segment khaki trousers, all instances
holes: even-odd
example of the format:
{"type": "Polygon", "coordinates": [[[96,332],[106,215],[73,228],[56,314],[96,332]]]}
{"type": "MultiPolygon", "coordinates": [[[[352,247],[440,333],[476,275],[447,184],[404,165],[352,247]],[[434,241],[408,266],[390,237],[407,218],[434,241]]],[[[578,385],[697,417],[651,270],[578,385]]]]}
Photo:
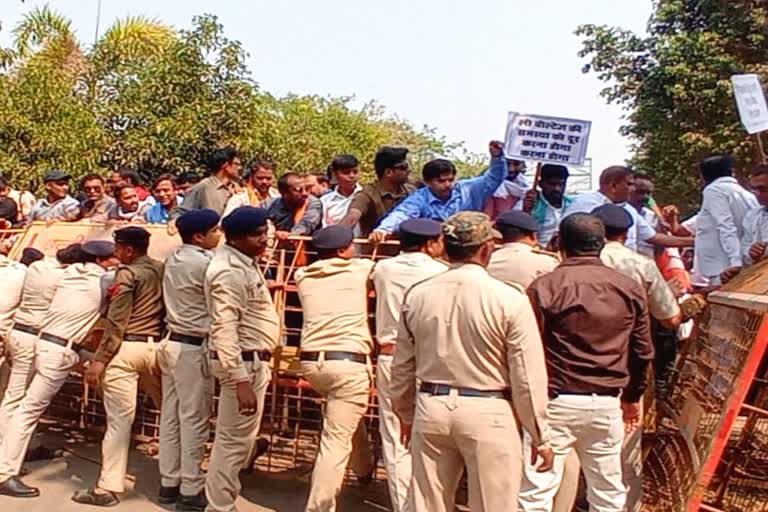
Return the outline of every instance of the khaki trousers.
{"type": "Polygon", "coordinates": [[[215,436],[205,484],[205,490],[208,501],[207,512],[236,512],[235,501],[241,490],[239,473],[257,437],[265,404],[265,396],[271,377],[269,365],[260,361],[244,363],[249,373],[251,387],[257,398],[257,409],[254,415],[247,416],[240,413],[237,395],[237,382],[231,379],[228,372],[222,368],[219,361],[211,361],[212,372],[220,384],[220,389],[215,436]]]}
{"type": "Polygon", "coordinates": [[[469,509],[473,512],[494,512],[508,510],[517,500],[522,465],[520,439],[511,402],[502,399],[461,397],[453,390],[448,396],[433,396],[423,393],[418,393],[412,435],[413,478],[411,490],[411,509],[415,512],[453,512],[455,508],[455,495],[466,465],[469,496],[469,509]]]}
{"type": "Polygon", "coordinates": [[[553,499],[560,486],[566,461],[572,451],[576,452],[581,463],[587,482],[587,498],[590,504],[590,512],[625,512],[626,490],[622,482],[622,468],[621,455],[624,431],[619,397],[588,395],[561,395],[549,402],[548,413],[550,420],[551,443],[555,456],[553,470],[539,474],[530,463],[530,437],[525,432],[523,444],[524,471],[518,504],[519,512],[550,512],[553,508],[553,499]]]}
{"type": "Polygon", "coordinates": [[[404,447],[400,440],[400,422],[393,409],[390,386],[391,382],[391,367],[394,356],[384,355],[379,355],[377,362],[376,375],[376,384],[379,408],[379,424],[382,443],[382,453],[387,473],[387,480],[393,512],[409,512],[408,497],[412,473],[412,463],[410,451],[404,447]]]}
{"type": "Polygon", "coordinates": [[[315,390],[326,399],[323,415],[323,425],[318,452],[312,476],[309,497],[305,512],[335,512],[337,497],[342,487],[345,470],[348,464],[356,474],[361,476],[369,473],[372,468],[372,458],[365,424],[362,420],[368,406],[371,381],[369,369],[367,365],[349,361],[325,361],[321,358],[318,362],[302,362],[301,366],[303,373],[315,390]]]}
{"type": "Polygon", "coordinates": [[[16,330],[11,330],[6,347],[8,362],[10,366],[10,371],[6,388],[0,406],[0,437],[4,436],[11,417],[20,404],[32,379],[34,368],[35,351],[37,336],[16,330]]]}
{"type": "MultiPolygon", "coordinates": [[[[622,471],[623,483],[627,490],[626,507],[627,512],[640,512],[642,504],[642,428],[639,428],[625,436],[622,448],[622,471]]],[[[577,496],[581,465],[575,451],[566,458],[561,486],[554,500],[553,512],[571,512],[577,496]]],[[[643,417],[642,401],[641,403],[641,417],[643,417]]]]}
{"type": "Polygon", "coordinates": [[[99,488],[117,493],[124,493],[132,427],[135,416],[139,383],[140,377],[150,396],[159,396],[160,383],[157,359],[158,346],[154,341],[144,342],[123,341],[117,353],[106,367],[103,377],[102,386],[104,403],[107,419],[107,428],[102,445],[102,468],[98,484],[99,488]]]}
{"type": "Polygon", "coordinates": [[[206,347],[165,340],[160,344],[158,359],[162,373],[162,404],[160,422],[159,447],[159,469],[161,477],[161,485],[165,487],[180,487],[181,494],[187,496],[197,495],[204,489],[205,479],[201,466],[209,433],[211,403],[213,390],[208,364],[206,347]]]}
{"type": "Polygon", "coordinates": [[[35,366],[32,379],[26,393],[14,413],[10,418],[0,446],[0,482],[19,475],[24,457],[38,421],[65,382],[70,372],[79,362],[79,355],[68,348],[38,339],[36,343],[35,366]]]}

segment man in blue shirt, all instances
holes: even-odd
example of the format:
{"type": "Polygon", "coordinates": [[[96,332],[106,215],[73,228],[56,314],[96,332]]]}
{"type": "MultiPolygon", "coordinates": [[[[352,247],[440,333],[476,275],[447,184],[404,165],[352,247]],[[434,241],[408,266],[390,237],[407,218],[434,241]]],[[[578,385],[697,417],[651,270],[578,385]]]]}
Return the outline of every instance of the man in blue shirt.
{"type": "Polygon", "coordinates": [[[422,176],[427,186],[415,191],[390,212],[373,232],[370,237],[373,241],[382,241],[389,235],[396,232],[403,221],[414,218],[428,218],[441,222],[457,212],[469,210],[482,211],[484,204],[502,183],[507,173],[507,165],[501,142],[493,141],[489,146],[491,157],[491,166],[484,176],[456,181],[456,169],[452,162],[444,159],[436,159],[429,162],[423,167],[422,176]]]}
{"type": "Polygon", "coordinates": [[[154,197],[156,201],[154,205],[147,209],[144,215],[147,223],[154,224],[168,224],[170,211],[179,204],[177,192],[172,176],[169,174],[163,174],[154,181],[153,188],[154,197]]]}

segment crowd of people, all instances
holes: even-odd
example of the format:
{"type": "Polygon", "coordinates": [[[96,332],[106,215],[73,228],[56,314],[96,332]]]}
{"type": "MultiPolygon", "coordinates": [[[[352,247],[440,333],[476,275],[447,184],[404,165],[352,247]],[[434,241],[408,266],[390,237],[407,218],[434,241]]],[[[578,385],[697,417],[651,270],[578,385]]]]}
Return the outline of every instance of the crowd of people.
{"type": "Polygon", "coordinates": [[[490,168],[481,176],[459,180],[452,161],[437,158],[424,165],[420,182],[411,178],[407,148],[383,147],[374,155],[375,181],[361,186],[358,158],[338,155],[325,173],[282,172],[275,186],[276,164],[262,159],[249,164],[244,178],[241,156],[231,147],[214,152],[208,177],[161,175],[146,190],[134,171],[85,176],[73,198],[68,173],[54,169],[44,176],[46,196],[37,201],[0,180],[0,209],[8,227],[37,221],[116,223],[113,239],[71,244],[50,258],[28,251],[22,264],[0,256],[0,331],[11,376],[0,405],[0,494],[19,498],[39,496],[40,490],[23,483],[23,463],[38,420],[72,371],[84,364],[84,381],[102,389],[107,419],[100,476],[95,485],[72,496],[77,503],[114,506],[123,492],[139,382],[161,407],[158,501],[188,511],[232,512],[241,487],[238,473],[254,459],[273,351],[282,344],[280,323],[260,261],[271,243],[295,248],[293,235],[310,236],[313,254],[295,273],[303,317],[299,357],[303,376],[324,400],[322,428],[306,511],[334,511],[347,466],[363,480],[374,471],[364,419],[373,385],[377,392],[383,455],[393,511],[452,512],[461,477],[466,472],[470,510],[562,511],[571,510],[583,472],[591,511],[640,510],[642,485],[640,437],[644,395],[663,396],[679,342],[706,304],[702,296],[764,258],[768,240],[764,219],[768,205],[768,165],[753,168],[748,191],[735,179],[733,160],[723,155],[702,161],[703,198],[699,214],[683,222],[675,206],[660,208],[653,202],[654,180],[620,165],[603,170],[597,191],[573,197],[565,193],[569,172],[564,165],[543,164],[529,183],[525,163],[506,157],[502,143],[490,142],[490,168]],[[182,243],[163,263],[147,256],[151,235],[141,224],[164,224],[182,243]],[[354,240],[360,236],[375,244],[391,238],[399,239],[399,253],[377,262],[359,256],[354,240]],[[209,428],[214,377],[220,390],[213,445],[206,472],[202,468],[209,428]],[[376,292],[375,331],[369,326],[369,290],[376,292]],[[652,366],[656,384],[649,393],[646,378],[652,366]],[[93,331],[100,319],[103,333],[93,331]]]}

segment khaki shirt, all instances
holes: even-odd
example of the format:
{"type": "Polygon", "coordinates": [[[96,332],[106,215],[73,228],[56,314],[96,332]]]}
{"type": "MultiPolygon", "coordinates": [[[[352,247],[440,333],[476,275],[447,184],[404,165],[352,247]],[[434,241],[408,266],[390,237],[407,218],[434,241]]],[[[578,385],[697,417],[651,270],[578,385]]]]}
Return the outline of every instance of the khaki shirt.
{"type": "Polygon", "coordinates": [[[520,243],[507,243],[493,253],[487,270],[493,277],[508,283],[516,283],[526,288],[538,277],[555,269],[560,264],[557,256],[526,244],[520,243]]]}
{"type": "Polygon", "coordinates": [[[21,302],[14,318],[15,322],[27,325],[39,329],[53,298],[58,284],[67,267],[54,258],[46,258],[32,264],[28,269],[22,293],[21,302]]]}
{"type": "Polygon", "coordinates": [[[647,293],[649,314],[657,320],[665,320],[677,316],[680,312],[679,304],[670,286],[664,279],[654,261],[632,250],[617,242],[608,241],[600,255],[601,261],[607,266],[629,277],[641,285],[647,293]]]}
{"type": "Polygon", "coordinates": [[[2,283],[2,292],[0,292],[0,340],[4,339],[11,329],[13,322],[15,313],[21,301],[23,287],[27,270],[25,266],[10,259],[0,254],[0,283],[2,283]]]}
{"type": "Polygon", "coordinates": [[[392,369],[392,391],[394,410],[402,420],[409,423],[413,421],[417,380],[479,390],[511,390],[513,405],[522,424],[538,446],[549,441],[547,418],[547,377],[543,348],[537,324],[528,298],[519,287],[510,286],[494,278],[481,266],[473,264],[457,264],[447,271],[413,286],[405,296],[398,335],[398,344],[392,369]]]}
{"type": "Polygon", "coordinates": [[[296,271],[296,281],[303,311],[303,330],[301,344],[301,351],[345,351],[369,355],[372,350],[372,339],[368,323],[368,281],[374,262],[370,260],[331,258],[319,261],[296,271]]]}
{"type": "Polygon", "coordinates": [[[207,208],[215,210],[220,216],[224,212],[228,201],[233,196],[236,186],[233,182],[225,183],[220,180],[217,176],[213,175],[206,178],[188,190],[181,205],[174,208],[169,216],[173,220],[188,210],[203,209],[207,208]]]}
{"type": "Polygon", "coordinates": [[[242,381],[248,379],[248,373],[241,356],[241,351],[251,351],[272,350],[279,345],[280,323],[273,301],[264,278],[255,261],[229,245],[223,245],[216,250],[206,272],[204,289],[206,301],[212,320],[208,343],[211,350],[217,351],[220,363],[235,381],[242,381]]]}
{"type": "Polygon", "coordinates": [[[106,298],[101,284],[106,272],[104,268],[94,263],[78,263],[70,265],[65,269],[57,286],[49,308],[42,322],[41,332],[51,334],[69,340],[75,345],[81,343],[99,318],[103,303],[106,298]]]}
{"type": "Polygon", "coordinates": [[[448,270],[448,265],[421,252],[404,252],[392,258],[379,261],[375,266],[372,277],[376,293],[376,338],[379,345],[395,344],[403,299],[407,291],[413,284],[448,270]]]}
{"type": "Polygon", "coordinates": [[[205,275],[209,263],[213,255],[210,251],[191,244],[184,244],[166,259],[163,280],[163,296],[165,307],[167,328],[172,332],[192,336],[207,337],[211,322],[209,311],[205,301],[204,287],[205,275]]]}
{"type": "Polygon", "coordinates": [[[141,256],[130,264],[118,267],[113,283],[109,290],[109,305],[106,316],[106,327],[103,339],[94,357],[96,361],[108,363],[117,352],[126,334],[133,334],[151,336],[157,339],[161,336],[163,329],[164,308],[162,294],[163,264],[147,256],[141,256]]]}

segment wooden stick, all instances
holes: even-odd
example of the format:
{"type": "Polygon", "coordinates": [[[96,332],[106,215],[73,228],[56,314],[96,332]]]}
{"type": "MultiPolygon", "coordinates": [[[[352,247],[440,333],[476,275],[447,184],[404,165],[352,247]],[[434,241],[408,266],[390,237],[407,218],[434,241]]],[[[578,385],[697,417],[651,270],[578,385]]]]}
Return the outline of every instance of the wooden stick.
{"type": "Polygon", "coordinates": [[[537,162],[536,167],[533,184],[532,186],[532,190],[537,190],[537,189],[540,179],[541,170],[542,164],[541,162],[537,162]]]}
{"type": "Polygon", "coordinates": [[[766,156],[761,136],[761,133],[757,133],[756,132],[755,137],[757,141],[760,159],[760,160],[762,164],[766,164],[766,156]]]}

